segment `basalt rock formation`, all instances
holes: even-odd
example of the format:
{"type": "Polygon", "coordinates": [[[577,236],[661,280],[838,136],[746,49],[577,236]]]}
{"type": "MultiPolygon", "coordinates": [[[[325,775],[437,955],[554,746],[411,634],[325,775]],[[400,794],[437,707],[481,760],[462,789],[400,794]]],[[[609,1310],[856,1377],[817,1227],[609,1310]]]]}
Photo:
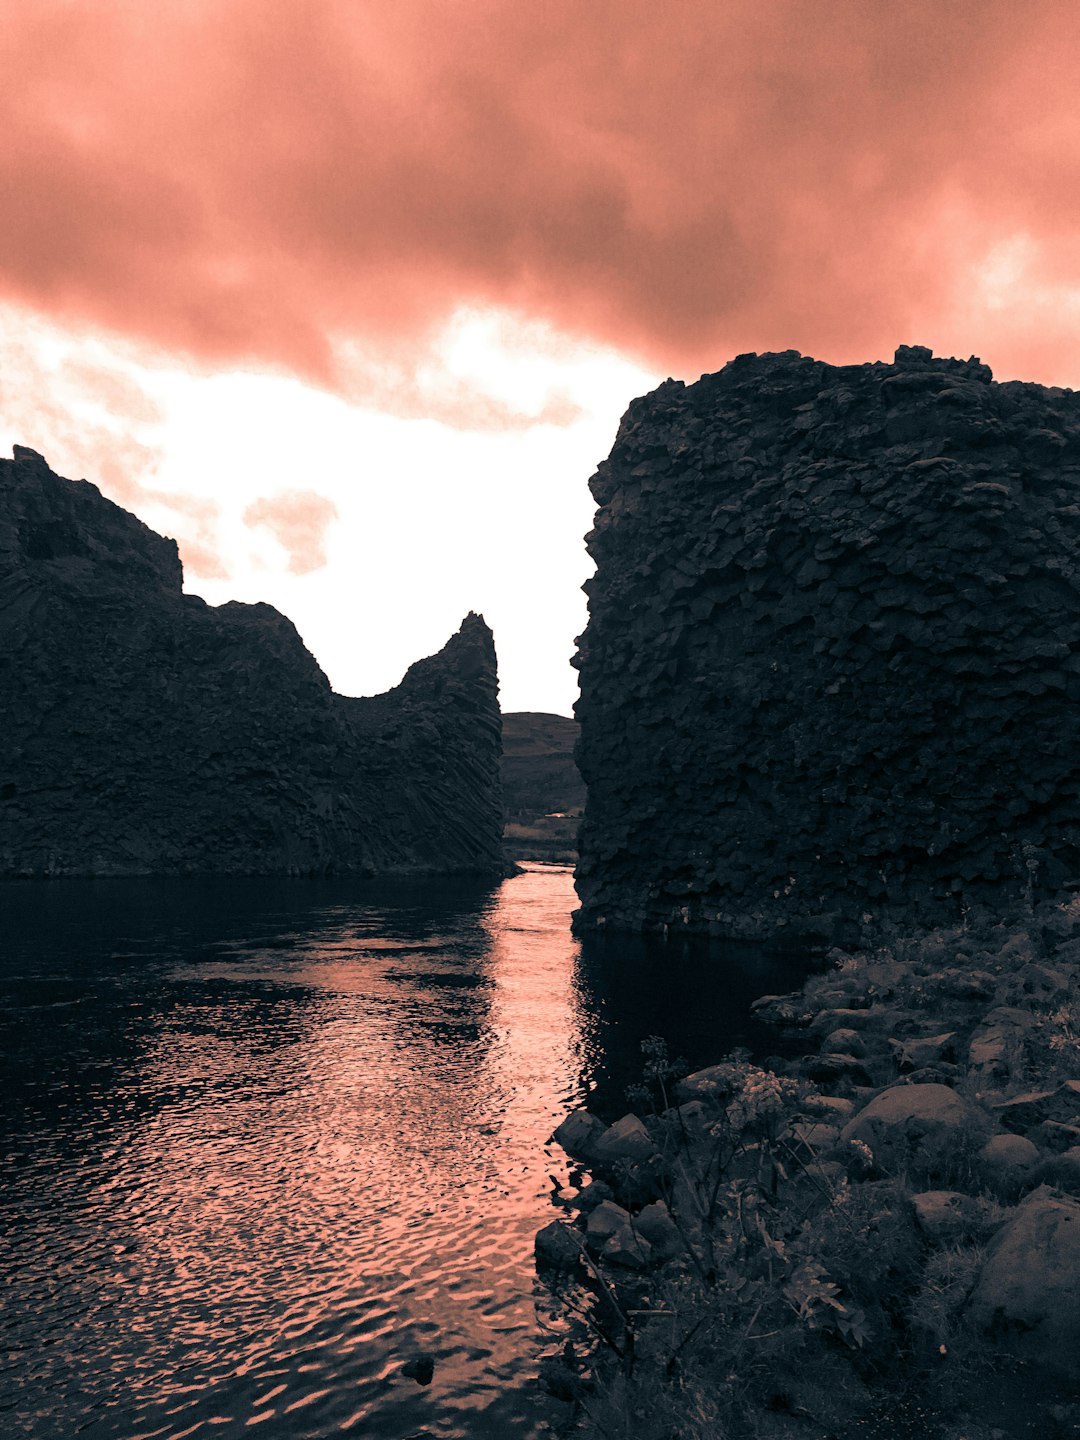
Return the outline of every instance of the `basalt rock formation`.
{"type": "Polygon", "coordinates": [[[992,378],[988,366],[902,346],[893,363],[835,367],[793,353],[745,355],[689,386],[670,380],[628,408],[611,454],[590,482],[599,507],[588,545],[597,565],[580,653],[579,762],[589,793],[580,839],[580,926],[639,930],[666,927],[752,937],[833,932],[835,922],[954,922],[966,906],[1022,903],[1080,877],[1080,394],[992,378]]]}
{"type": "Polygon", "coordinates": [[[413,665],[395,690],[359,700],[336,695],[291,623],[268,604],[214,606],[183,592],[178,547],[108,500],[92,484],[59,478],[34,451],[16,446],[14,461],[0,460],[0,875],[196,873],[458,872],[501,874],[500,721],[492,634],[479,616],[470,615],[440,653],[413,665]]]}

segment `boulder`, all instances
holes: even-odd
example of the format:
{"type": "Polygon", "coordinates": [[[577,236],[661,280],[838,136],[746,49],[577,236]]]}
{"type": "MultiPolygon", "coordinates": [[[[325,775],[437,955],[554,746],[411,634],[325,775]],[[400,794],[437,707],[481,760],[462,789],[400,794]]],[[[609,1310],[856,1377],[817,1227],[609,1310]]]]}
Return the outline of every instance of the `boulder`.
{"type": "Polygon", "coordinates": [[[911,1198],[916,1220],[922,1234],[933,1244],[941,1246],[963,1238],[970,1238],[978,1234],[985,1226],[987,1217],[987,1206],[975,1198],[956,1191],[936,1190],[916,1194],[911,1198]]]}
{"type": "Polygon", "coordinates": [[[596,1143],[607,1128],[602,1121],[585,1109],[578,1109],[565,1118],[554,1132],[553,1138],[573,1158],[585,1160],[591,1159],[596,1143]]]}
{"type": "Polygon", "coordinates": [[[1075,1197],[1080,1197],[1080,1145],[1076,1145],[1061,1153],[1047,1157],[1032,1169],[1028,1178],[1032,1185],[1046,1185],[1075,1197]]]}
{"type": "Polygon", "coordinates": [[[597,1138],[593,1147],[593,1153],[596,1163],[600,1165],[612,1166],[620,1162],[644,1162],[652,1158],[657,1152],[657,1146],[640,1118],[630,1112],[611,1125],[597,1138]]]}
{"type": "Polygon", "coordinates": [[[945,1085],[937,1084],[896,1085],[881,1092],[846,1124],[841,1133],[841,1141],[860,1141],[870,1149],[875,1167],[891,1174],[910,1166],[926,1176],[950,1172],[962,1151],[972,1151],[983,1142],[990,1127],[986,1114],[945,1085]]]}
{"type": "Polygon", "coordinates": [[[614,1231],[605,1242],[600,1252],[602,1259],[625,1268],[635,1270],[644,1270],[657,1260],[650,1244],[629,1222],[614,1231]]]}
{"type": "Polygon", "coordinates": [[[609,1237],[617,1230],[630,1222],[629,1212],[615,1201],[605,1200],[595,1207],[589,1214],[586,1226],[586,1241],[590,1248],[600,1249],[609,1237]]]}
{"type": "Polygon", "coordinates": [[[573,1230],[561,1221],[554,1220],[537,1232],[534,1238],[534,1249],[537,1265],[559,1271],[567,1272],[576,1268],[581,1259],[581,1245],[573,1230]]]}
{"type": "Polygon", "coordinates": [[[1002,1124],[1017,1133],[1026,1133],[1047,1120],[1070,1126],[1080,1120],[1080,1081],[1068,1080],[1056,1086],[1025,1092],[994,1104],[994,1111],[1002,1124]]]}
{"type": "Polygon", "coordinates": [[[823,1041],[821,1047],[822,1051],[828,1053],[842,1053],[861,1058],[866,1055],[866,1045],[864,1039],[858,1031],[850,1027],[840,1027],[828,1034],[823,1041]]]}
{"type": "Polygon", "coordinates": [[[966,1308],[973,1323],[1014,1353],[1071,1381],[1080,1380],[1080,1203],[1041,1188],[1024,1200],[993,1239],[966,1308]]]}
{"type": "Polygon", "coordinates": [[[1013,1133],[1003,1133],[991,1137],[979,1152],[977,1159],[980,1173],[984,1183],[1000,1200],[1014,1200],[1040,1160],[1040,1150],[1027,1138],[1013,1133]]]}
{"type": "Polygon", "coordinates": [[[632,1220],[633,1227],[649,1244],[655,1257],[659,1259],[667,1259],[683,1250],[682,1238],[665,1202],[660,1200],[644,1207],[632,1220]]]}

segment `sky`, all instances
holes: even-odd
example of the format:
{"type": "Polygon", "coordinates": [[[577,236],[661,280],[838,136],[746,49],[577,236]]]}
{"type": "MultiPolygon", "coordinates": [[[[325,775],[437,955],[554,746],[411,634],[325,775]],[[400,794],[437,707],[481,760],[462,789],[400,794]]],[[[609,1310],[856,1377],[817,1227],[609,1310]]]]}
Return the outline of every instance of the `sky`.
{"type": "Polygon", "coordinates": [[[668,0],[240,0],[0,0],[0,454],[25,443],[179,541],[187,588],[210,600],[268,600],[289,615],[339,692],[377,694],[446,640],[470,608],[483,612],[496,633],[504,708],[571,712],[577,685],[568,661],[585,620],[589,476],[608,451],[626,404],[670,375],[691,381],[744,351],[794,348],[837,364],[889,358],[900,343],[985,359],[998,377],[1080,387],[1080,13],[1072,0],[668,0]]]}

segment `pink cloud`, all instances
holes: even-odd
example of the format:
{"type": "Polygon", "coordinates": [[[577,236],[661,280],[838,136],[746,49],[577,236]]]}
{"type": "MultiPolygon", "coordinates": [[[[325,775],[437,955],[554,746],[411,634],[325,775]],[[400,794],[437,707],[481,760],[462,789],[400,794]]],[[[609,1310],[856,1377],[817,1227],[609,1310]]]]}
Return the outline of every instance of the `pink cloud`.
{"type": "Polygon", "coordinates": [[[333,502],[327,498],[310,491],[291,491],[257,500],[244,510],[244,523],[250,528],[265,527],[288,554],[288,570],[295,575],[308,574],[327,565],[327,531],[339,512],[333,502]]]}
{"type": "Polygon", "coordinates": [[[1024,285],[1069,291],[1080,267],[1080,232],[1073,204],[1080,168],[1074,101],[1080,82],[1080,14],[1055,0],[906,0],[903,5],[795,0],[687,0],[675,8],[641,0],[550,0],[543,6],[410,0],[267,5],[259,0],[196,0],[165,6],[8,2],[0,37],[0,130],[0,295],[57,315],[127,332],[209,364],[240,362],[280,368],[345,391],[338,341],[406,342],[418,350],[459,303],[506,305],[690,376],[743,349],[798,347],[838,361],[887,354],[899,340],[926,340],[1049,379],[1080,376],[1075,315],[1052,302],[1028,314],[1022,286],[999,308],[979,299],[976,268],[993,246],[1022,231],[1034,245],[1024,285]]]}

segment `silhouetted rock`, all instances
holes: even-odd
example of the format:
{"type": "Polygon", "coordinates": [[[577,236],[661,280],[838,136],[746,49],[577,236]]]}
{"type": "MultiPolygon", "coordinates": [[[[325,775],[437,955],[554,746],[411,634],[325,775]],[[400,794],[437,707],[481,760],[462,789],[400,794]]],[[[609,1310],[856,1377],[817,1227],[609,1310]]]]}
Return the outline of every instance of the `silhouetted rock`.
{"type": "Polygon", "coordinates": [[[500,721],[492,635],[480,617],[471,614],[440,653],[413,665],[395,690],[366,700],[337,697],[291,623],[267,604],[213,606],[183,592],[178,547],[108,500],[91,484],[58,478],[35,452],[16,446],[14,461],[0,460],[0,875],[140,874],[144,873],[501,872],[500,721]]]}
{"type": "Polygon", "coordinates": [[[880,919],[953,924],[964,906],[1054,892],[1080,872],[1080,394],[1016,382],[995,384],[987,366],[902,346],[894,363],[835,367],[792,353],[743,356],[691,386],[670,380],[629,407],[612,451],[590,483],[599,507],[588,544],[598,572],[587,584],[591,619],[580,642],[579,765],[589,793],[579,841],[580,927],[638,930],[670,926],[727,935],[835,937],[880,919]]]}

